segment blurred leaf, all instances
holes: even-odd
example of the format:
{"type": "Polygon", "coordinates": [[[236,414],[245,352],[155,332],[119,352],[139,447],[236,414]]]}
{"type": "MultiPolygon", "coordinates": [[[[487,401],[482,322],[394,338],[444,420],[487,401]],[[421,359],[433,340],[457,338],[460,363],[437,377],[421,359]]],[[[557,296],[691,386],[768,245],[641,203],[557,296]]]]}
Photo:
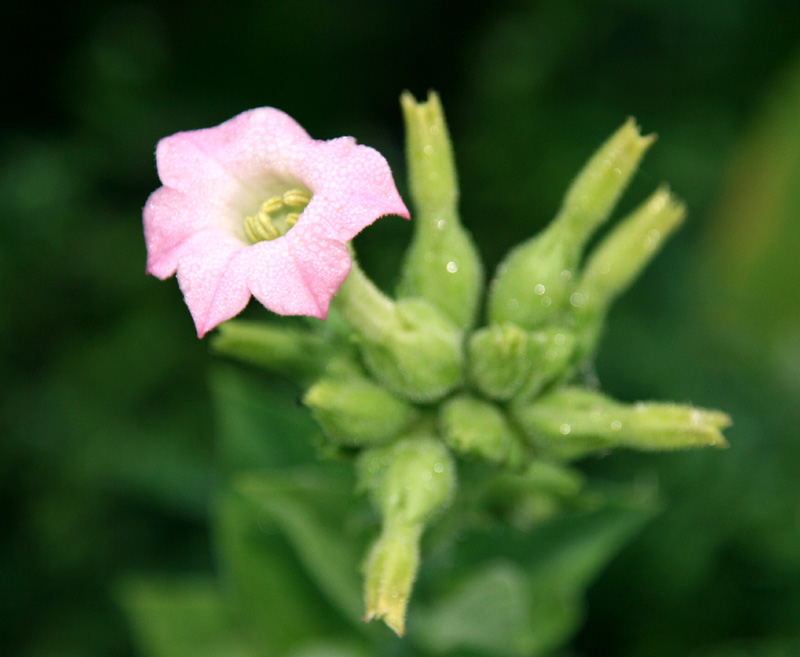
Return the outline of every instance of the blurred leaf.
{"type": "Polygon", "coordinates": [[[291,544],[307,572],[318,584],[332,603],[351,621],[363,627],[359,620],[363,614],[360,571],[360,566],[365,546],[365,536],[357,535],[351,517],[351,509],[359,502],[354,495],[354,480],[351,468],[328,464],[272,475],[248,474],[236,480],[236,490],[263,510],[262,523],[274,523],[291,544]]]}
{"type": "Polygon", "coordinates": [[[315,460],[315,453],[311,439],[319,432],[310,415],[299,403],[300,392],[296,387],[281,381],[247,372],[238,367],[222,365],[214,369],[211,378],[211,386],[217,420],[218,450],[223,471],[229,474],[263,468],[282,468],[315,460]]]}
{"type": "Polygon", "coordinates": [[[599,571],[654,512],[652,504],[633,498],[629,501],[612,502],[595,511],[572,514],[544,523],[527,534],[506,528],[465,536],[459,543],[461,554],[454,559],[451,568],[455,575],[425,608],[411,608],[410,635],[435,654],[461,649],[496,655],[526,657],[545,654],[566,642],[578,626],[582,616],[582,599],[585,588],[599,571]]]}
{"type": "Polygon", "coordinates": [[[735,325],[748,331],[745,349],[758,358],[769,357],[777,370],[784,370],[795,383],[800,375],[800,308],[796,290],[800,274],[800,114],[800,56],[796,55],[788,69],[775,86],[758,120],[739,145],[718,203],[705,247],[709,265],[711,293],[709,311],[719,325],[735,325]]]}
{"type": "Polygon", "coordinates": [[[214,582],[206,579],[176,581],[135,579],[127,582],[120,587],[119,596],[133,627],[134,637],[141,654],[146,657],[254,657],[262,653],[254,651],[245,642],[241,633],[236,633],[223,600],[214,582]]]}
{"type": "Polygon", "coordinates": [[[339,625],[327,602],[299,562],[293,546],[252,503],[234,492],[221,495],[216,507],[216,544],[223,592],[231,604],[231,608],[259,649],[259,653],[278,654],[297,647],[310,638],[322,638],[336,631],[339,625]]]}

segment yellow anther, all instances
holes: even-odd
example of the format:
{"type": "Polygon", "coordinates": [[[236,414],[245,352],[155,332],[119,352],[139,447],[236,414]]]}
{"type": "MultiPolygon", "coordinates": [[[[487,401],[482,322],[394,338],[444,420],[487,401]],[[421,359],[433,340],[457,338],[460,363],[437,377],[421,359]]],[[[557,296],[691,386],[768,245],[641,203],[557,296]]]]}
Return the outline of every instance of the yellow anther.
{"type": "Polygon", "coordinates": [[[250,216],[246,217],[244,224],[245,233],[249,240],[253,243],[266,240],[272,240],[281,235],[273,224],[269,216],[264,213],[260,213],[256,217],[250,216]]]}
{"type": "Polygon", "coordinates": [[[282,200],[287,206],[304,208],[310,202],[311,198],[309,194],[299,189],[291,189],[284,193],[282,200]]]}
{"type": "Polygon", "coordinates": [[[275,212],[279,210],[283,207],[284,202],[282,198],[278,196],[270,198],[263,202],[259,209],[259,213],[265,213],[267,214],[275,212]]]}
{"type": "Polygon", "coordinates": [[[291,228],[295,225],[299,218],[299,213],[288,213],[285,220],[286,222],[287,228],[291,228]]]}

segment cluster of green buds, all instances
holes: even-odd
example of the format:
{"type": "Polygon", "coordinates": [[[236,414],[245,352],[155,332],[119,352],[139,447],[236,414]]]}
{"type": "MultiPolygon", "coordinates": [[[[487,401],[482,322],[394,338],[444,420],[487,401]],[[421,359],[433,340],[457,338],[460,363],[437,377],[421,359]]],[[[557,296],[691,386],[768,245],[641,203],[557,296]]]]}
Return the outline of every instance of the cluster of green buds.
{"type": "Polygon", "coordinates": [[[326,326],[300,329],[233,321],[223,324],[214,344],[218,351],[259,363],[299,379],[306,388],[303,398],[336,453],[354,458],[362,491],[368,494],[381,518],[382,530],[364,561],[366,619],[381,618],[398,634],[404,633],[406,610],[420,559],[420,542],[428,525],[456,496],[459,463],[481,460],[514,484],[509,488],[529,502],[530,520],[553,506],[553,499],[579,491],[582,479],[569,467],[569,461],[616,447],[656,450],[727,445],[720,431],[730,423],[724,413],[665,403],[622,404],[576,382],[577,376],[593,356],[609,305],[625,290],[683,220],[685,207],[662,186],[585,254],[588,240],[608,217],[654,138],[642,136],[633,120],[629,120],[603,144],[574,180],[554,221],[542,233],[512,250],[489,283],[485,326],[478,327],[484,284],[483,268],[475,246],[459,220],[457,182],[452,149],[440,102],[434,93],[423,103],[404,93],[402,104],[407,133],[407,158],[414,212],[414,236],[405,258],[398,292],[393,298],[379,290],[356,264],[336,297],[326,326]]]}

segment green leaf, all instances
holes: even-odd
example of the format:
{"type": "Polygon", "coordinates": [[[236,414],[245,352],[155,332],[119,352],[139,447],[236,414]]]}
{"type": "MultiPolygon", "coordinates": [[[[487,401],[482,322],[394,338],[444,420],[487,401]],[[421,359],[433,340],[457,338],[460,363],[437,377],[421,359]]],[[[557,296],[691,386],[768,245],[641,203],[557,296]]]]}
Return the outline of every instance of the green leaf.
{"type": "Polygon", "coordinates": [[[118,596],[130,620],[136,645],[140,654],[149,657],[215,657],[222,655],[229,657],[256,657],[259,653],[253,650],[244,640],[242,635],[236,632],[223,600],[214,582],[204,578],[181,580],[161,580],[131,579],[120,586],[118,596]]]}
{"type": "Polygon", "coordinates": [[[347,618],[361,627],[360,619],[363,615],[360,575],[360,566],[366,542],[365,527],[356,516],[360,507],[353,495],[354,481],[351,467],[328,463],[300,468],[281,473],[245,474],[236,480],[235,488],[253,507],[261,511],[259,522],[262,528],[271,525],[284,536],[294,551],[304,571],[319,587],[329,601],[347,618]]]}
{"type": "Polygon", "coordinates": [[[230,492],[220,496],[215,515],[215,534],[221,581],[232,610],[258,646],[261,654],[279,654],[298,647],[311,638],[322,638],[339,630],[341,624],[331,612],[330,606],[299,561],[296,548],[262,511],[238,494],[230,492]]]}
{"type": "Polygon", "coordinates": [[[409,635],[435,655],[461,650],[506,657],[530,657],[546,654],[566,642],[578,627],[583,615],[582,596],[589,583],[626,541],[654,512],[653,505],[641,499],[611,502],[594,511],[569,514],[549,521],[526,533],[502,527],[490,532],[469,534],[460,538],[457,552],[430,564],[423,577],[437,569],[442,573],[437,582],[421,581],[427,593],[438,591],[426,604],[412,604],[409,635]]]}
{"type": "Polygon", "coordinates": [[[214,369],[210,380],[216,416],[219,456],[224,472],[228,474],[262,468],[281,468],[311,461],[316,455],[310,439],[319,431],[306,409],[298,408],[299,390],[286,383],[257,377],[236,367],[221,366],[214,369]]]}

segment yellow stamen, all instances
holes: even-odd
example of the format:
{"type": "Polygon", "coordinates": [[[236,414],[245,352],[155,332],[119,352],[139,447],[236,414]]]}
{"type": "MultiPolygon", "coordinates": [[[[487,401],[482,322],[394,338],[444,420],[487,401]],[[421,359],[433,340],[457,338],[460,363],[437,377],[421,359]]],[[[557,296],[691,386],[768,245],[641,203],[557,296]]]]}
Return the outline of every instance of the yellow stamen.
{"type": "Polygon", "coordinates": [[[282,200],[287,206],[303,208],[308,205],[311,199],[309,194],[299,189],[291,189],[284,193],[282,200]]]}
{"type": "Polygon", "coordinates": [[[299,213],[288,213],[286,216],[286,222],[287,228],[291,228],[295,225],[299,218],[299,213]]]}
{"type": "Polygon", "coordinates": [[[276,196],[268,199],[263,202],[259,209],[259,213],[265,213],[267,214],[275,212],[279,210],[283,207],[284,202],[280,196],[276,196]]]}
{"type": "Polygon", "coordinates": [[[279,231],[274,226],[268,214],[261,212],[256,216],[250,216],[246,217],[244,224],[245,233],[249,240],[254,243],[265,240],[270,240],[274,239],[280,235],[279,231]]]}

